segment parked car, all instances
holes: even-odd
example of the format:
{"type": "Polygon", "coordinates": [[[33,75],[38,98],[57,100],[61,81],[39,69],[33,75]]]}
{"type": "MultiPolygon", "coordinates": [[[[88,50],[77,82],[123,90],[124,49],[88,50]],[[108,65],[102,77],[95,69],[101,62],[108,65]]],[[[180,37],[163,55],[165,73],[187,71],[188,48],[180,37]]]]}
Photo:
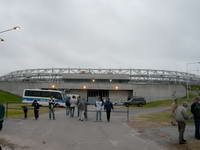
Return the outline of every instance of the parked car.
{"type": "Polygon", "coordinates": [[[146,101],[144,97],[134,97],[132,98],[131,98],[126,102],[123,103],[124,106],[128,106],[133,105],[141,106],[146,105],[146,101]]]}

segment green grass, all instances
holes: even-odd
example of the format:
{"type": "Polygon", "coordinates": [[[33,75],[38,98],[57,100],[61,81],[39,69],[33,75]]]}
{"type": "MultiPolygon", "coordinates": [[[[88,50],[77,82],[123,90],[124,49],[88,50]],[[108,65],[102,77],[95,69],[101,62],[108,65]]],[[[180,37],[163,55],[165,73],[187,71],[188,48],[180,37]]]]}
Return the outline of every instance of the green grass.
{"type": "MultiPolygon", "coordinates": [[[[166,110],[166,111],[159,112],[147,114],[140,115],[136,118],[142,120],[147,123],[149,122],[153,122],[157,124],[162,126],[162,125],[166,126],[167,125],[172,125],[170,124],[172,120],[171,112],[170,110],[166,110]]],[[[188,125],[189,124],[193,124],[193,119],[190,119],[188,120],[186,121],[188,125]]],[[[188,109],[188,112],[189,118],[193,117],[192,116],[192,115],[190,111],[190,109],[188,109]]]]}
{"type": "MultiPolygon", "coordinates": [[[[34,116],[33,107],[29,106],[31,105],[24,104],[20,103],[22,104],[15,104],[15,107],[14,105],[10,106],[8,106],[9,110],[8,108],[8,118],[23,118],[24,116],[23,110],[22,110],[21,106],[25,106],[24,105],[28,106],[29,110],[28,108],[28,115],[27,113],[28,118],[33,118],[34,116]]],[[[39,112],[40,114],[44,114],[48,112],[48,107],[40,107],[40,111],[39,112]]]]}
{"type": "MultiPolygon", "coordinates": [[[[154,108],[159,107],[170,106],[172,104],[172,100],[158,100],[160,101],[156,101],[148,102],[146,105],[142,106],[138,107],[140,106],[130,106],[130,108],[154,108]]],[[[180,100],[181,102],[181,99],[180,100]]]]}
{"type": "MultiPolygon", "coordinates": [[[[172,114],[170,109],[165,111],[155,113],[145,114],[138,116],[138,119],[142,119],[143,121],[147,123],[149,122],[153,122],[158,124],[162,126],[163,125],[170,125],[170,123],[172,119],[171,113],[172,114]]],[[[142,108],[149,108],[165,106],[170,106],[172,104],[172,100],[165,100],[163,101],[156,101],[148,103],[147,105],[142,108]]],[[[189,101],[186,97],[180,98],[178,98],[178,103],[179,105],[185,102],[190,103],[191,103],[196,95],[190,94],[190,98],[189,101]]],[[[192,116],[192,112],[191,114],[190,106],[187,110],[187,111],[189,118],[193,117],[192,116]]],[[[193,119],[190,119],[187,122],[187,124],[193,124],[193,119]]]]}
{"type": "MultiPolygon", "coordinates": [[[[8,104],[8,116],[6,117],[11,118],[23,118],[24,116],[23,112],[22,107],[23,106],[25,105],[29,107],[28,116],[28,117],[32,117],[34,116],[33,111],[33,107],[31,107],[31,104],[23,104],[22,102],[22,98],[19,96],[12,94],[8,92],[2,91],[0,89],[0,103],[6,104],[7,102],[8,104]]],[[[48,112],[48,108],[46,107],[41,107],[40,112],[42,114],[46,113],[48,112]]]]}
{"type": "Polygon", "coordinates": [[[162,111],[164,112],[155,113],[147,114],[139,116],[140,117],[146,120],[146,121],[161,122],[170,122],[171,120],[171,112],[169,111],[162,111]]]}
{"type": "Polygon", "coordinates": [[[21,102],[22,100],[20,96],[15,95],[8,92],[2,91],[0,89],[0,103],[15,102],[21,102]]]}

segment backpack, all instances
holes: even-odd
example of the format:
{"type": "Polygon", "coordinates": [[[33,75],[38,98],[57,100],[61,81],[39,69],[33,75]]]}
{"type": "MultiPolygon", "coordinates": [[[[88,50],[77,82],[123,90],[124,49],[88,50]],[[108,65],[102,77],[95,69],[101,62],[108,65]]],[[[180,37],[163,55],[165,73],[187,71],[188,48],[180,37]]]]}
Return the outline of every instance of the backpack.
{"type": "Polygon", "coordinates": [[[70,106],[70,99],[66,99],[65,104],[66,106],[70,106]]]}
{"type": "Polygon", "coordinates": [[[195,116],[199,118],[200,118],[200,104],[198,103],[197,102],[194,108],[195,116]]]}

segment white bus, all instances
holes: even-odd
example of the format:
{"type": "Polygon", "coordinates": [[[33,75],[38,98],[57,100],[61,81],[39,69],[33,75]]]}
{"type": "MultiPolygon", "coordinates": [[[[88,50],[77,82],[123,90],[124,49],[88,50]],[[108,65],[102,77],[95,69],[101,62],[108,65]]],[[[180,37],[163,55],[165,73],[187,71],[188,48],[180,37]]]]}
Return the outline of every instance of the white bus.
{"type": "Polygon", "coordinates": [[[65,106],[66,96],[64,93],[64,92],[57,90],[50,90],[34,89],[24,89],[23,94],[23,103],[31,103],[35,100],[37,100],[40,105],[44,106],[48,106],[49,99],[52,97],[56,98],[55,99],[55,102],[60,106],[65,106]]]}

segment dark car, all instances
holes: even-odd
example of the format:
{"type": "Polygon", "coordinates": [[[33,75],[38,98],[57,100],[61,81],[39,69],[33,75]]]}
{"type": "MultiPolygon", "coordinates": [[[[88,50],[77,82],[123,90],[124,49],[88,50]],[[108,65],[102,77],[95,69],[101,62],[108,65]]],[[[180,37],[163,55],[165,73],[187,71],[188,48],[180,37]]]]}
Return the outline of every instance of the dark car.
{"type": "Polygon", "coordinates": [[[146,104],[146,101],[144,97],[134,97],[136,98],[131,98],[126,102],[123,103],[124,106],[128,106],[133,105],[142,106],[146,104]]]}

